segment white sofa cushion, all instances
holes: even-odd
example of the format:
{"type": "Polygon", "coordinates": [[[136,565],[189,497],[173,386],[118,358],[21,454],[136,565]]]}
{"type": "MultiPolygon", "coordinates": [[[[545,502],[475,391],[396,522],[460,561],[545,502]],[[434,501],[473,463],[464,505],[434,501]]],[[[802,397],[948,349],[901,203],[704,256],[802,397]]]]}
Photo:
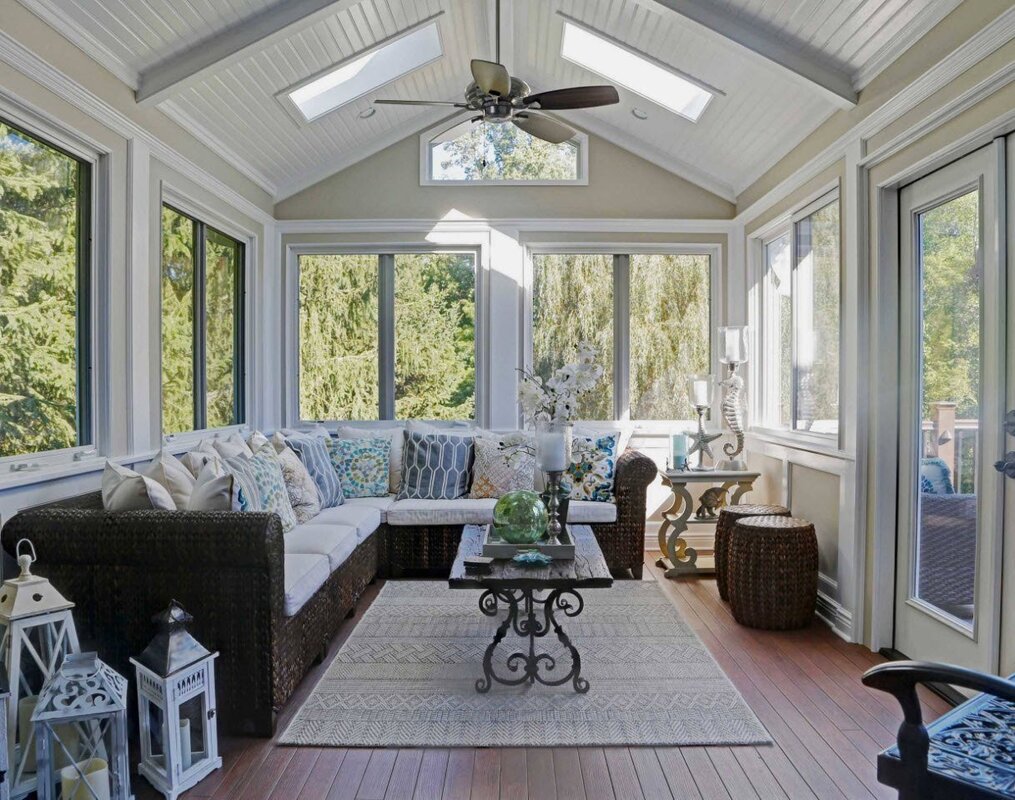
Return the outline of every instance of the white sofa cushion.
{"type": "Polygon", "coordinates": [[[387,523],[393,526],[484,524],[492,522],[496,499],[474,499],[463,498],[451,500],[399,500],[393,503],[387,512],[387,523]]]}
{"type": "Polygon", "coordinates": [[[379,509],[365,505],[354,506],[347,503],[339,506],[323,509],[321,513],[304,524],[309,526],[328,525],[343,525],[355,528],[359,541],[363,541],[381,525],[381,513],[379,509]]]}
{"type": "Polygon", "coordinates": [[[285,534],[284,549],[286,554],[300,554],[323,555],[328,558],[330,572],[333,572],[342,565],[359,543],[355,527],[345,525],[314,525],[302,524],[285,534]]]}
{"type": "Polygon", "coordinates": [[[387,519],[387,511],[395,501],[395,495],[393,494],[383,497],[347,498],[345,505],[350,507],[363,506],[363,507],[376,508],[380,513],[380,523],[385,523],[387,519]]]}
{"type": "Polygon", "coordinates": [[[300,609],[326,581],[330,574],[328,558],[324,555],[308,554],[285,554],[284,559],[284,614],[290,617],[296,614],[300,609]]]}
{"type": "Polygon", "coordinates": [[[569,504],[568,515],[568,522],[586,524],[593,523],[612,523],[617,521],[617,504],[597,501],[585,501],[571,500],[569,504]]]}

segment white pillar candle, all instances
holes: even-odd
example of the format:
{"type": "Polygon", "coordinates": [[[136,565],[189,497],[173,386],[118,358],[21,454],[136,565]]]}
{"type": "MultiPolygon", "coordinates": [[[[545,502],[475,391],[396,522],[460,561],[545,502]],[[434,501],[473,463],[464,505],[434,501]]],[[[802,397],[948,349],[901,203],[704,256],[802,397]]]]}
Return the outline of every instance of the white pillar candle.
{"type": "Polygon", "coordinates": [[[539,467],[545,472],[562,472],[568,468],[566,449],[567,445],[565,434],[551,432],[537,434],[537,458],[539,467]]]}
{"type": "Polygon", "coordinates": [[[709,391],[708,380],[704,379],[696,379],[692,381],[692,396],[691,401],[693,406],[705,406],[709,405],[709,391]]]}
{"type": "Polygon", "coordinates": [[[111,788],[107,762],[99,758],[94,758],[60,769],[61,785],[61,800],[110,800],[111,788]]]}
{"type": "Polygon", "coordinates": [[[184,771],[188,770],[192,764],[192,751],[190,719],[181,719],[179,722],[179,737],[181,757],[181,764],[184,771]]]}

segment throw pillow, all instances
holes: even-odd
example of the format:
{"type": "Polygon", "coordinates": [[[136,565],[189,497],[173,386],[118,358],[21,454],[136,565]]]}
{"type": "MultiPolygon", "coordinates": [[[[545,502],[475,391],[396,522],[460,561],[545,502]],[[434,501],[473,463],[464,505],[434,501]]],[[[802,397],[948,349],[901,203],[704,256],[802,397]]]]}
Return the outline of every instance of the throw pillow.
{"type": "Polygon", "coordinates": [[[189,506],[190,499],[195,483],[195,478],[188,469],[178,460],[163,449],[142,474],[156,481],[170,493],[177,508],[184,509],[189,506]]]}
{"type": "Polygon", "coordinates": [[[210,442],[214,448],[222,458],[227,459],[238,456],[252,457],[254,453],[241,436],[237,433],[234,433],[225,439],[214,439],[210,442]]]}
{"type": "Polygon", "coordinates": [[[508,492],[521,489],[532,489],[535,464],[535,460],[532,454],[511,445],[516,444],[523,445],[516,435],[501,437],[490,435],[477,435],[474,440],[475,454],[471,490],[469,495],[470,499],[499,498],[508,492]]]}
{"type": "Polygon", "coordinates": [[[428,434],[406,431],[403,454],[402,481],[397,499],[456,499],[465,496],[471,483],[471,472],[474,449],[474,437],[442,433],[428,434]]]}
{"type": "Polygon", "coordinates": [[[928,493],[947,495],[955,493],[950,467],[941,457],[926,457],[921,459],[920,465],[921,487],[925,478],[930,485],[930,490],[923,490],[928,493]]]}
{"type": "Polygon", "coordinates": [[[614,432],[593,437],[576,435],[573,439],[572,454],[572,462],[561,482],[570,488],[569,499],[608,502],[615,502],[614,485],[620,433],[614,432]]]}
{"type": "Polygon", "coordinates": [[[221,457],[208,440],[202,440],[195,449],[181,456],[180,461],[188,470],[195,479],[198,476],[205,465],[211,461],[221,461],[221,457]]]}
{"type": "Polygon", "coordinates": [[[357,428],[349,426],[343,426],[338,429],[338,439],[358,439],[377,438],[385,436],[390,436],[390,469],[389,489],[391,493],[397,493],[401,482],[402,450],[403,442],[403,427],[398,427],[369,429],[371,428],[357,428]]]}
{"type": "Polygon", "coordinates": [[[289,499],[282,474],[281,465],[273,447],[269,445],[262,448],[251,458],[246,458],[241,455],[225,459],[226,468],[233,473],[240,485],[240,503],[243,511],[264,511],[278,514],[282,523],[283,531],[287,532],[297,526],[296,517],[289,499]]]}
{"type": "Polygon", "coordinates": [[[167,489],[153,479],[122,466],[106,461],[101,483],[101,492],[104,508],[109,511],[160,510],[176,510],[177,506],[167,489]]]}
{"type": "Polygon", "coordinates": [[[239,485],[234,475],[225,469],[221,461],[209,461],[202,469],[197,477],[187,510],[196,511],[242,511],[242,505],[239,495],[239,485]]]}
{"type": "Polygon", "coordinates": [[[319,492],[322,508],[328,508],[340,505],[344,502],[343,488],[337,472],[332,463],[328,449],[327,440],[319,437],[302,434],[294,434],[285,436],[284,441],[298,456],[313,480],[319,492]]]}
{"type": "Polygon", "coordinates": [[[321,510],[321,500],[316,484],[303,464],[293,450],[284,446],[281,451],[276,451],[280,462],[284,482],[296,519],[299,524],[305,523],[319,514],[321,510]]]}
{"type": "Polygon", "coordinates": [[[246,444],[252,453],[256,453],[260,448],[269,443],[268,439],[261,431],[255,430],[246,438],[246,444]]]}
{"type": "Polygon", "coordinates": [[[390,471],[390,438],[386,436],[363,439],[334,439],[327,442],[330,460],[339,478],[344,495],[349,498],[364,497],[385,497],[389,494],[390,471]]]}

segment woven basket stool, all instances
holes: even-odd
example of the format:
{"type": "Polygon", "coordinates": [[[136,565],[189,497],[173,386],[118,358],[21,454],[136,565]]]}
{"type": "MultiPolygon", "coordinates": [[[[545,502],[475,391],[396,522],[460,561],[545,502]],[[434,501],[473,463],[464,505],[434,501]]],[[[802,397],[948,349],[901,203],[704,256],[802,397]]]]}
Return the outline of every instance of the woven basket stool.
{"type": "Polygon", "coordinates": [[[818,574],[818,551],[814,525],[804,519],[780,516],[745,517],[737,521],[731,533],[728,551],[728,585],[731,610],[738,623],[754,628],[784,630],[805,627],[810,624],[815,612],[818,574]]]}
{"type": "Polygon", "coordinates": [[[746,504],[739,504],[723,507],[720,511],[715,534],[714,553],[714,558],[716,581],[720,597],[724,600],[728,600],[728,548],[730,535],[733,527],[738,520],[746,517],[757,516],[790,516],[790,510],[780,505],[746,504]]]}

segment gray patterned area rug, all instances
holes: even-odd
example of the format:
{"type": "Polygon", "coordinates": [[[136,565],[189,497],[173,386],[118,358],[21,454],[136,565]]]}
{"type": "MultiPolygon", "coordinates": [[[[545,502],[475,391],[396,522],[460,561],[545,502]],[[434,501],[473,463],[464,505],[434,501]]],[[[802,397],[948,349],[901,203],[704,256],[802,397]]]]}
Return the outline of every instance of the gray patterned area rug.
{"type": "MultiPolygon", "coordinates": [[[[561,621],[582,656],[582,673],[592,686],[587,694],[576,694],[568,683],[561,687],[494,685],[488,694],[478,694],[474,683],[482,674],[482,658],[498,623],[478,610],[479,590],[450,590],[445,582],[430,581],[387,582],[279,741],[283,744],[317,746],[436,746],[746,745],[770,742],[766,731],[707,650],[654,581],[617,581],[612,588],[582,591],[586,606],[579,617],[561,621]]],[[[536,641],[557,658],[561,676],[571,669],[567,653],[552,634],[536,641]]],[[[522,640],[511,633],[499,648],[498,672],[506,674],[506,656],[521,648],[522,640]]]]}

